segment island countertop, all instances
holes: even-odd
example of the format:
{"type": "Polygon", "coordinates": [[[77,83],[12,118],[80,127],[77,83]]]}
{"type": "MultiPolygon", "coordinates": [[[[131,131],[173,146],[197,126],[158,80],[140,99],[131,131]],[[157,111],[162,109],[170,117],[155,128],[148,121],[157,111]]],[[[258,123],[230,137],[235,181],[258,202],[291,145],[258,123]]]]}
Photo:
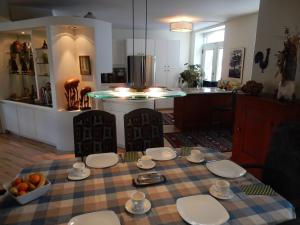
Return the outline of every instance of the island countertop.
{"type": "Polygon", "coordinates": [[[231,93],[231,91],[222,89],[215,87],[203,87],[199,88],[190,88],[182,89],[187,95],[202,94],[218,94],[231,93]]]}

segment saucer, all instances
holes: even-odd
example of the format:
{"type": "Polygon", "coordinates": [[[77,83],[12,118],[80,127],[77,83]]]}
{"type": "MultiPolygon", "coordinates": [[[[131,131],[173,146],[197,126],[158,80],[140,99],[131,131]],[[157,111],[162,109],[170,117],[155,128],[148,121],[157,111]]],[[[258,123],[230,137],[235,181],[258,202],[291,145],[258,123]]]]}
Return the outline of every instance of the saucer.
{"type": "Polygon", "coordinates": [[[142,211],[134,211],[132,208],[132,200],[130,199],[126,202],[125,207],[125,208],[129,213],[139,215],[147,213],[151,208],[151,204],[149,200],[147,199],[144,200],[144,210],[142,211]]]}
{"type": "Polygon", "coordinates": [[[81,174],[76,174],[73,169],[69,169],[68,172],[68,179],[71,180],[77,181],[78,180],[82,180],[90,176],[90,172],[91,172],[89,168],[84,168],[83,173],[81,174]]]}
{"type": "Polygon", "coordinates": [[[215,186],[216,185],[212,185],[209,189],[209,193],[214,197],[219,199],[226,200],[233,198],[233,192],[232,192],[230,188],[227,194],[228,195],[222,195],[220,192],[216,191],[215,186]]]}
{"type": "Polygon", "coordinates": [[[155,167],[156,164],[153,160],[151,164],[152,165],[146,166],[141,163],[141,161],[138,161],[137,163],[137,167],[141,169],[147,169],[145,170],[150,169],[151,169],[155,167]]]}
{"type": "Polygon", "coordinates": [[[200,163],[204,161],[205,160],[204,157],[199,160],[192,159],[192,158],[190,155],[185,158],[190,162],[195,163],[200,163]]]}

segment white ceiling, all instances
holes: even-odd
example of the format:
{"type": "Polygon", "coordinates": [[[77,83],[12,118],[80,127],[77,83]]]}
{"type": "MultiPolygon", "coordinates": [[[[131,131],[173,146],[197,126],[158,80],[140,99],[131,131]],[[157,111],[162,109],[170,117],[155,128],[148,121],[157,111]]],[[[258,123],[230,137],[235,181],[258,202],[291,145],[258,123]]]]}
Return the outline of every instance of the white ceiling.
{"type": "MultiPolygon", "coordinates": [[[[257,12],[259,8],[259,0],[148,0],[148,17],[149,29],[168,29],[168,23],[177,20],[184,20],[194,22],[194,29],[198,29],[218,23],[224,22],[234,17],[257,12]]],[[[47,0],[8,0],[10,5],[47,9],[53,10],[54,15],[63,15],[84,16],[89,10],[95,15],[97,19],[101,19],[112,23],[114,28],[131,28],[132,24],[132,11],[131,0],[47,0]]],[[[135,22],[137,28],[143,28],[145,21],[145,0],[135,0],[135,22]]]]}

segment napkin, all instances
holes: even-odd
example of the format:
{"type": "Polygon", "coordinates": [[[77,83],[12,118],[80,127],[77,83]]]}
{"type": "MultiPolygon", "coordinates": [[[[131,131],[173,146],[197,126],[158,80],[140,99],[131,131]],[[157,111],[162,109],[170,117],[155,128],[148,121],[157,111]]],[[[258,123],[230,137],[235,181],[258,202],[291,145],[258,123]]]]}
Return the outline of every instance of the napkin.
{"type": "Polygon", "coordinates": [[[186,156],[190,155],[192,148],[193,147],[182,147],[180,151],[181,151],[181,155],[180,153],[181,156],[186,156]]]}
{"type": "Polygon", "coordinates": [[[253,184],[249,185],[242,185],[241,188],[244,193],[248,195],[274,195],[277,193],[270,187],[272,186],[261,184],[253,184]]]}
{"type": "Polygon", "coordinates": [[[133,162],[138,160],[139,159],[139,155],[138,152],[133,151],[131,152],[126,152],[124,158],[125,162],[133,162]]]}

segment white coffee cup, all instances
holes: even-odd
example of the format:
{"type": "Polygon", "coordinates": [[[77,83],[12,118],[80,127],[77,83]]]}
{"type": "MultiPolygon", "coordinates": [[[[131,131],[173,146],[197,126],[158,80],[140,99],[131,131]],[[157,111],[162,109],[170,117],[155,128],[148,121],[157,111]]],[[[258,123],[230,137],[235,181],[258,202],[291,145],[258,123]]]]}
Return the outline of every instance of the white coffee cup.
{"type": "Polygon", "coordinates": [[[203,155],[201,151],[196,149],[192,149],[194,150],[191,150],[191,152],[190,156],[192,160],[199,161],[203,159],[203,155]]]}
{"type": "Polygon", "coordinates": [[[138,160],[138,164],[139,163],[143,166],[147,167],[151,167],[153,164],[153,162],[151,156],[148,155],[144,155],[138,160]]]}
{"type": "Polygon", "coordinates": [[[228,193],[230,189],[230,184],[229,182],[225,180],[220,179],[215,181],[215,185],[214,186],[216,191],[220,194],[224,196],[226,196],[228,193]]]}
{"type": "Polygon", "coordinates": [[[144,210],[144,209],[145,194],[144,193],[139,191],[134,191],[136,192],[133,192],[131,196],[132,206],[132,210],[135,211],[139,212],[144,210]]]}
{"type": "Polygon", "coordinates": [[[75,174],[80,175],[84,172],[85,167],[85,163],[81,162],[77,162],[73,164],[73,170],[75,174]]]}

